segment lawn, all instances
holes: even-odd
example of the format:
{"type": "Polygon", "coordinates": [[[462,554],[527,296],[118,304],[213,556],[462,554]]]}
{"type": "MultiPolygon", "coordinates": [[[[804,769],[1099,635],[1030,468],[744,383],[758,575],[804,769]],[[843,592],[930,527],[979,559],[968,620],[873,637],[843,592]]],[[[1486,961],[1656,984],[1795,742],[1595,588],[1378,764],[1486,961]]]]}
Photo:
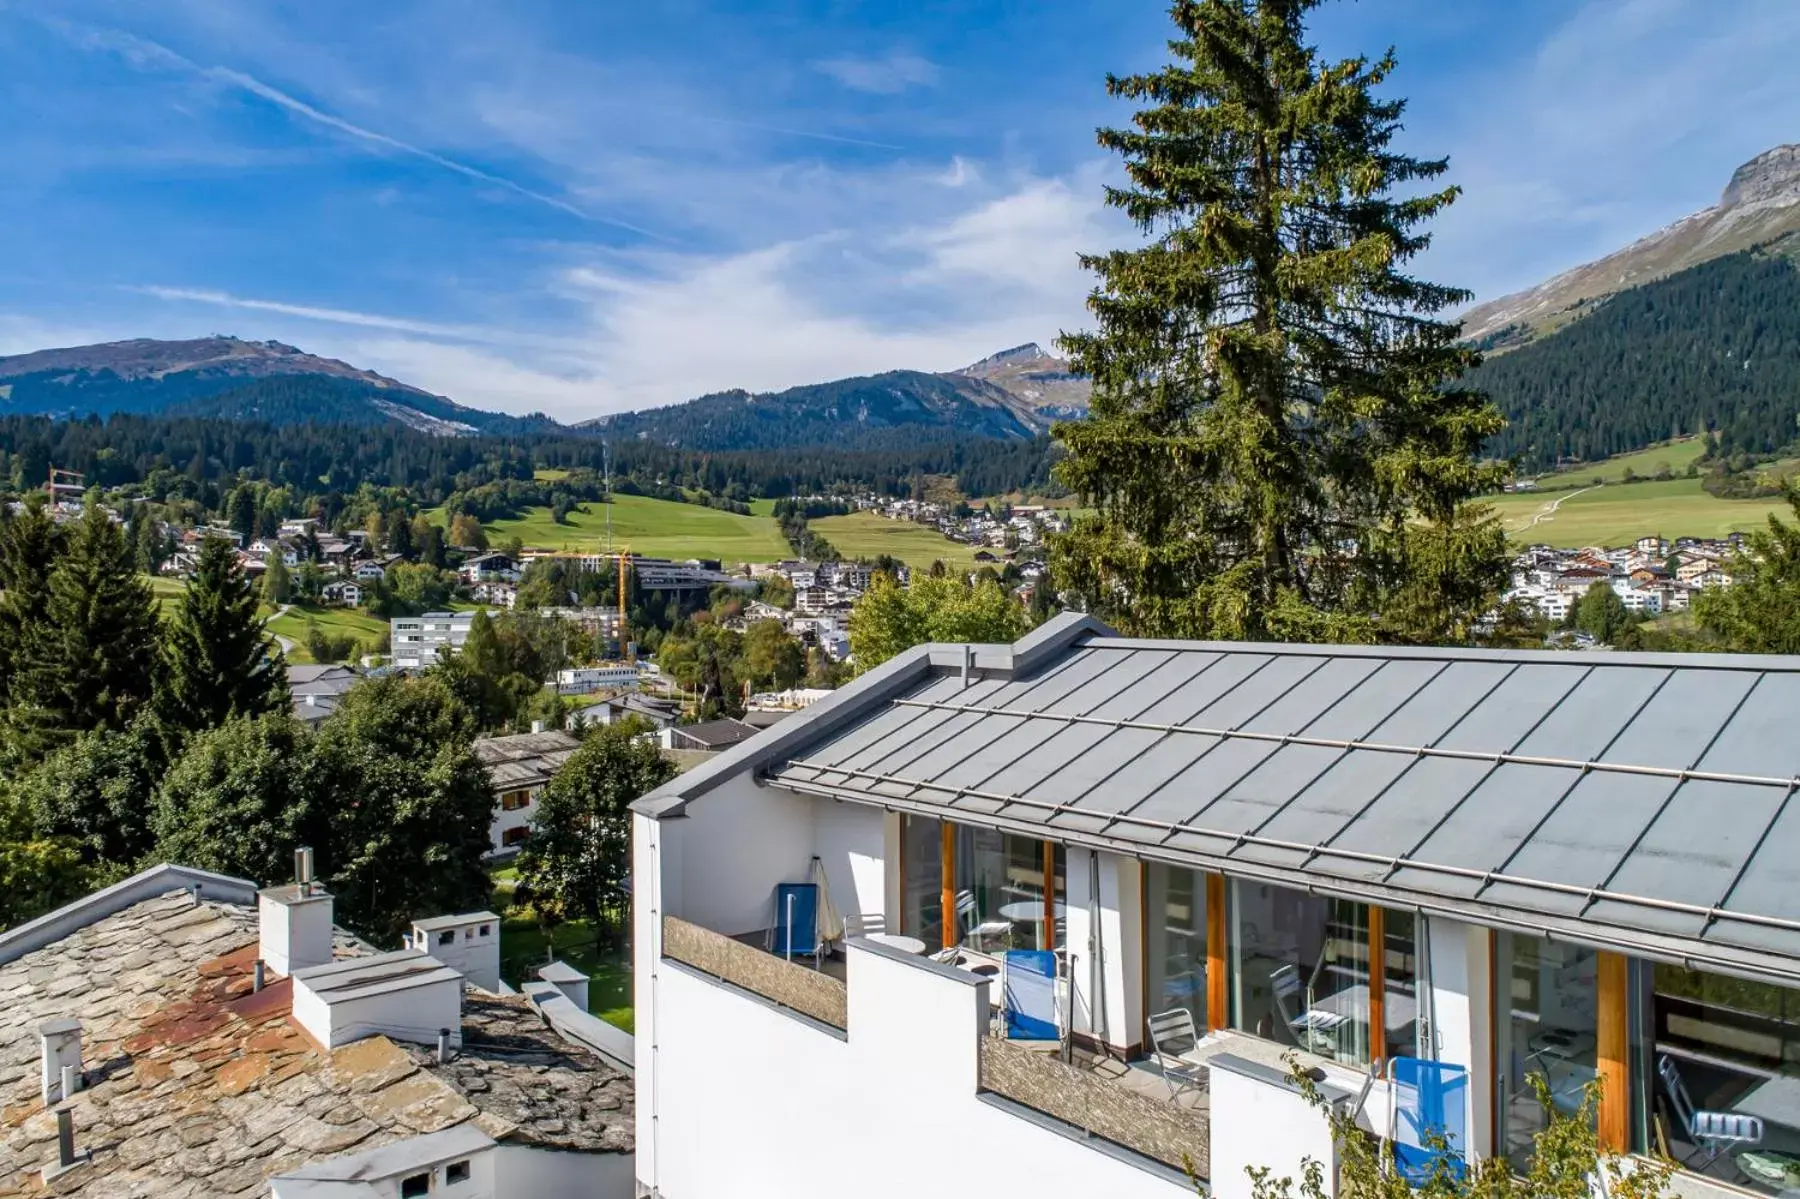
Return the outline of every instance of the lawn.
{"type": "Polygon", "coordinates": [[[159,614],[167,616],[174,604],[186,591],[185,580],[160,576],[141,576],[150,586],[159,614]]]}
{"type": "Polygon", "coordinates": [[[554,956],[589,975],[589,1009],[592,1014],[629,1033],[634,1030],[631,962],[628,950],[620,948],[597,950],[593,931],[585,921],[572,921],[557,927],[551,940],[527,911],[513,909],[512,898],[517,873],[509,867],[490,871],[494,880],[493,907],[501,916],[501,977],[517,989],[535,977],[535,970],[554,956]]]}
{"type": "MultiPolygon", "coordinates": [[[[778,561],[791,553],[772,518],[766,514],[744,516],[703,506],[640,496],[618,495],[612,507],[612,541],[615,548],[626,548],[639,555],[679,559],[711,558],[730,563],[778,561]]],[[[554,523],[549,507],[530,508],[520,519],[497,521],[484,526],[490,543],[497,546],[517,535],[528,547],[591,551],[605,548],[608,505],[591,501],[585,510],[570,513],[567,524],[554,523]]]]}
{"type": "Polygon", "coordinates": [[[1787,514],[1787,505],[1779,499],[1723,500],[1705,493],[1699,479],[1676,479],[1664,482],[1617,483],[1579,491],[1506,495],[1492,499],[1511,538],[1522,543],[1540,542],[1567,547],[1598,545],[1619,548],[1651,533],[1670,539],[1682,536],[1716,537],[1763,526],[1769,513],[1787,514]]]}
{"type": "Polygon", "coordinates": [[[350,634],[363,643],[367,653],[390,631],[388,623],[359,609],[343,608],[323,608],[296,603],[284,614],[269,617],[268,628],[272,633],[290,640],[293,644],[287,655],[290,663],[302,664],[314,661],[304,648],[308,619],[315,621],[326,634],[350,634]]]}
{"type": "Polygon", "coordinates": [[[809,527],[825,538],[846,558],[871,558],[888,554],[915,568],[928,568],[935,560],[942,560],[952,567],[971,568],[977,547],[951,541],[933,530],[911,522],[892,520],[872,512],[865,511],[842,516],[820,517],[809,522],[809,527]]]}
{"type": "Polygon", "coordinates": [[[1623,481],[1627,469],[1640,478],[1650,479],[1665,469],[1676,475],[1682,475],[1689,465],[1697,462],[1704,450],[1704,444],[1699,438],[1684,438],[1586,465],[1571,465],[1558,472],[1539,476],[1539,488],[1585,487],[1597,479],[1610,483],[1623,481]]]}

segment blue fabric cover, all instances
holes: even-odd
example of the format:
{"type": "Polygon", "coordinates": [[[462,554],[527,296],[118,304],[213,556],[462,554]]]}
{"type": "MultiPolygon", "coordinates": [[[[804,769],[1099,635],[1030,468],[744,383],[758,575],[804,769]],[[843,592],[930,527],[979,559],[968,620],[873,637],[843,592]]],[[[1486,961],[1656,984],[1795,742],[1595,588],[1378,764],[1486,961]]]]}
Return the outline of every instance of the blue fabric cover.
{"type": "Polygon", "coordinates": [[[1390,1075],[1394,1098],[1394,1124],[1391,1141],[1399,1176],[1417,1187],[1430,1180],[1440,1161],[1454,1179],[1466,1176],[1468,1071],[1465,1067],[1401,1056],[1392,1060],[1390,1075]],[[1446,1144],[1438,1149],[1428,1148],[1425,1140],[1432,1131],[1442,1136],[1446,1144]]]}
{"type": "Polygon", "coordinates": [[[1004,1007],[1006,1035],[1008,1039],[1045,1041],[1058,1039],[1055,1004],[1056,959],[1052,951],[1011,951],[1003,954],[1006,965],[1004,1007]]]}
{"type": "Polygon", "coordinates": [[[811,883],[783,883],[777,885],[775,893],[776,910],[772,951],[779,956],[810,956],[818,953],[817,929],[818,887],[811,883]]]}

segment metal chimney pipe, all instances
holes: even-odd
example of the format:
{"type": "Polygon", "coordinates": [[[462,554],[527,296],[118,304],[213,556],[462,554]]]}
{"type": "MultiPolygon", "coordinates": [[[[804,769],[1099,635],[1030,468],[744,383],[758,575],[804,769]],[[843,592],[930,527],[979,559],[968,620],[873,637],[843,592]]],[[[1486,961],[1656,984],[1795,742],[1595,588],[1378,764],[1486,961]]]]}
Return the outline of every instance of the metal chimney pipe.
{"type": "Polygon", "coordinates": [[[295,850],[295,880],[302,896],[310,896],[313,877],[313,850],[309,847],[300,847],[295,850]]]}
{"type": "Polygon", "coordinates": [[[60,1168],[69,1168],[76,1164],[72,1110],[67,1107],[57,1109],[58,1160],[60,1168]]]}
{"type": "Polygon", "coordinates": [[[963,648],[963,654],[961,672],[961,687],[967,687],[972,680],[975,653],[973,645],[965,644],[963,648]]]}
{"type": "Polygon", "coordinates": [[[439,1064],[448,1064],[451,1058],[451,1030],[447,1028],[440,1028],[438,1032],[437,1049],[437,1060],[439,1064]]]}
{"type": "Polygon", "coordinates": [[[259,992],[265,987],[265,963],[263,959],[258,958],[253,961],[253,992],[259,992]]]}

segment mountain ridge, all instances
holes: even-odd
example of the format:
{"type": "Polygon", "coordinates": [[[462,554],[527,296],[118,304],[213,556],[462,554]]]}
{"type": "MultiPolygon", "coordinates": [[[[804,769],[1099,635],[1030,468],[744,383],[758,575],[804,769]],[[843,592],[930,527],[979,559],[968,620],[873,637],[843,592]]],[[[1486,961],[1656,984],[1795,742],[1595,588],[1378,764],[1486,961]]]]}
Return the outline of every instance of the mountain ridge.
{"type": "Polygon", "coordinates": [[[1555,330],[1580,315],[1594,303],[1622,291],[1800,232],[1800,144],[1783,144],[1760,154],[1735,169],[1717,204],[1681,218],[1604,257],[1560,273],[1535,286],[1476,305],[1463,315],[1465,337],[1504,350],[1555,330]]]}

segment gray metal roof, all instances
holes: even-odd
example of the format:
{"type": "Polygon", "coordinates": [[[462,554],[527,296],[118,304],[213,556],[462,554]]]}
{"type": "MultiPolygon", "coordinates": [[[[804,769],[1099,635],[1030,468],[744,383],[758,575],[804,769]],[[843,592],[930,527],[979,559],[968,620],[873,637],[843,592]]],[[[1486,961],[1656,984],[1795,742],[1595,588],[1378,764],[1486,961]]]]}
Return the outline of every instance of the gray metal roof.
{"type": "Polygon", "coordinates": [[[799,790],[1113,848],[1142,856],[1540,931],[1751,973],[1800,974],[1800,806],[1789,803],[1800,780],[1800,658],[1572,654],[1138,641],[1076,632],[1060,650],[1014,672],[914,668],[906,686],[889,685],[806,738],[790,723],[780,758],[757,762],[766,777],[799,790]]]}

